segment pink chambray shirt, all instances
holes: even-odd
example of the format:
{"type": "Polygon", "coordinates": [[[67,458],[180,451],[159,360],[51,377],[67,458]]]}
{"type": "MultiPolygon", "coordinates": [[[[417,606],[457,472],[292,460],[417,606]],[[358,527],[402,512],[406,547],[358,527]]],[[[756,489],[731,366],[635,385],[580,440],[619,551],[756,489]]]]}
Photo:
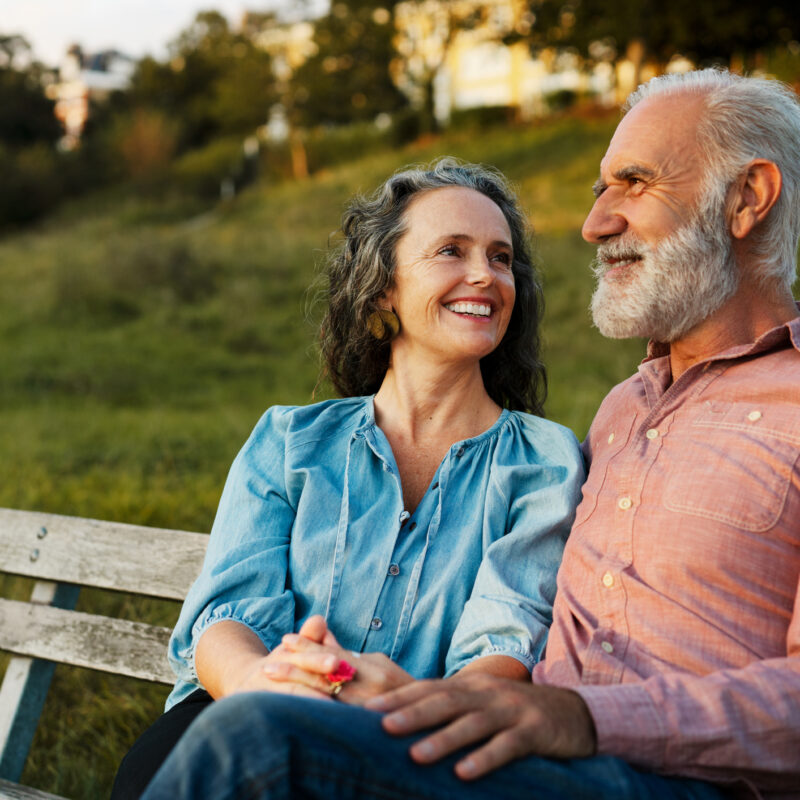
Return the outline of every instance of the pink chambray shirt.
{"type": "Polygon", "coordinates": [[[575,688],[587,703],[596,725],[599,754],[614,754],[646,769],[726,783],[758,796],[800,798],[800,362],[800,316],[745,346],[738,346],[691,367],[671,385],[669,358],[654,346],[635,375],[611,391],[598,412],[583,448],[591,468],[559,574],[553,624],[544,660],[534,668],[533,682],[575,688]]]}

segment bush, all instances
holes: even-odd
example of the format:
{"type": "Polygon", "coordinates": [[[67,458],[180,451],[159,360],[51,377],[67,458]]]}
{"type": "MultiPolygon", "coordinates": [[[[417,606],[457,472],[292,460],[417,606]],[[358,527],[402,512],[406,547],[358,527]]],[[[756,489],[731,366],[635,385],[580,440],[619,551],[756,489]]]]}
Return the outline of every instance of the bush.
{"type": "Polygon", "coordinates": [[[0,144],[0,220],[0,228],[28,223],[40,217],[53,208],[62,197],[64,188],[58,165],[58,157],[53,148],[43,143],[15,150],[6,149],[0,144]]]}
{"type": "Polygon", "coordinates": [[[503,124],[509,124],[514,122],[516,117],[516,109],[508,106],[488,106],[453,110],[447,127],[454,128],[470,128],[481,129],[493,127],[503,124]]]}
{"type": "Polygon", "coordinates": [[[214,140],[204,147],[189,151],[174,162],[170,171],[172,179],[185,191],[207,197],[219,197],[221,182],[226,179],[235,180],[238,172],[242,169],[244,162],[241,137],[237,136],[214,140]]]}

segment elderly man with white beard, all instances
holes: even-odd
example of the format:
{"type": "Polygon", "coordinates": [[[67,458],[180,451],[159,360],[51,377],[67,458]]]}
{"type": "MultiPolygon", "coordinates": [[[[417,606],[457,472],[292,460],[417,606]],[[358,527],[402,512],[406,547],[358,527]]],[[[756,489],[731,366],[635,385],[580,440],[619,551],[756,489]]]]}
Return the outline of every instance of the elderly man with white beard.
{"type": "MultiPolygon", "coordinates": [[[[780,83],[709,70],[657,78],[633,93],[603,161],[583,236],[597,246],[592,317],[606,337],[650,337],[647,357],[633,376],[613,390],[602,404],[583,447],[591,468],[558,578],[558,592],[545,659],[534,667],[530,685],[481,675],[412,683],[369,701],[364,708],[274,696],[245,695],[218,703],[189,732],[144,797],[472,798],[800,798],[800,316],[792,295],[800,222],[800,107],[794,94],[780,83]]],[[[317,644],[294,643],[307,659],[314,658],[317,644]]]]}

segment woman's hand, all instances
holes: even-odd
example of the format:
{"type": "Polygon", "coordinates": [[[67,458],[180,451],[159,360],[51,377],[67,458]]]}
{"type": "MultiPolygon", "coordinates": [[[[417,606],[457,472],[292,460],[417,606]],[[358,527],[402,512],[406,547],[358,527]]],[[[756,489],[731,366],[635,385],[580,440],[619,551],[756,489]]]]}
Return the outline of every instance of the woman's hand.
{"type": "Polygon", "coordinates": [[[267,673],[272,682],[296,686],[330,695],[331,684],[325,675],[337,669],[341,661],[345,661],[357,670],[354,679],[343,684],[336,699],[354,705],[362,705],[370,698],[413,681],[409,674],[383,654],[377,653],[358,654],[341,648],[333,635],[327,628],[323,636],[319,637],[320,626],[326,625],[321,616],[310,617],[298,634],[288,634],[283,637],[281,648],[283,652],[281,659],[269,665],[267,673]]]}
{"type": "MultiPolygon", "coordinates": [[[[234,621],[224,620],[213,625],[204,632],[198,643],[195,660],[198,677],[202,685],[214,699],[249,691],[268,691],[322,699],[330,699],[330,683],[323,691],[305,683],[273,680],[268,672],[295,655],[282,645],[269,652],[256,634],[247,627],[234,621]]],[[[323,620],[321,625],[316,621],[302,629],[309,642],[321,642],[327,630],[323,620]]],[[[329,662],[338,665],[339,658],[329,654],[329,662]]]]}

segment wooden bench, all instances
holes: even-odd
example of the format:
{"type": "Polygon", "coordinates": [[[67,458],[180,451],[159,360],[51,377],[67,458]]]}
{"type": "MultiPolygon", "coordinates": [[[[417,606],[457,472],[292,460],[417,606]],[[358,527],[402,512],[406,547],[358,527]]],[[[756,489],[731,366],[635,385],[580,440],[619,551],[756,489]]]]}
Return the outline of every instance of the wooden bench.
{"type": "Polygon", "coordinates": [[[151,597],[181,601],[200,569],[207,542],[206,534],[154,528],[40,513],[0,509],[0,571],[36,579],[31,597],[27,603],[0,597],[0,649],[13,654],[0,687],[0,800],[56,798],[50,794],[18,784],[48,690],[56,662],[172,685],[174,677],[165,657],[170,629],[142,623],[74,611],[81,585],[151,597]]]}

